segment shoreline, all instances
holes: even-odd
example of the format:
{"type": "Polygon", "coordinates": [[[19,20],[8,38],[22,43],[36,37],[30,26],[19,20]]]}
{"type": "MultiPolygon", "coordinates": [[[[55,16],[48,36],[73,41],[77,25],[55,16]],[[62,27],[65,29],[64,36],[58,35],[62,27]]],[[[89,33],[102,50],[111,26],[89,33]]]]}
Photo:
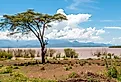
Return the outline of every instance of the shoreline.
{"type": "MultiPolygon", "coordinates": [[[[75,50],[79,55],[79,57],[77,58],[82,59],[95,58],[97,58],[91,54],[94,53],[98,51],[99,52],[105,52],[113,54],[114,52],[114,55],[121,56],[121,48],[115,48],[101,47],[70,47],[56,48],[49,48],[49,47],[46,49],[53,49],[57,51],[55,52],[61,52],[59,53],[64,54],[64,49],[66,48],[70,48],[75,50]]],[[[40,51],[41,48],[0,48],[0,49],[4,50],[8,50],[8,49],[12,50],[13,49],[13,50],[22,49],[24,50],[31,49],[35,50],[37,52],[41,52],[41,49],[40,51]]]]}

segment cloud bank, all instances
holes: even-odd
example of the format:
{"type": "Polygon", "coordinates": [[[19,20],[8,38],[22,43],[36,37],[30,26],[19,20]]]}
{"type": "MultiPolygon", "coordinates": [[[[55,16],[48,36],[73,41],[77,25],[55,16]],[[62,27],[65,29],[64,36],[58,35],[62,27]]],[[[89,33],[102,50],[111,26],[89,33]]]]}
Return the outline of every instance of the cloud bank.
{"type": "Polygon", "coordinates": [[[85,28],[84,28],[79,25],[83,22],[88,22],[91,16],[90,14],[69,14],[69,15],[65,13],[63,9],[58,9],[57,12],[58,13],[64,14],[67,18],[69,20],[65,21],[64,21],[60,23],[55,22],[57,23],[52,23],[52,28],[48,29],[46,32],[46,37],[48,37],[50,39],[66,39],[71,40],[86,41],[98,41],[102,39],[100,36],[102,34],[106,32],[102,29],[96,29],[95,27],[91,28],[93,27],[85,28]]]}
{"type": "MultiPolygon", "coordinates": [[[[45,36],[50,39],[64,39],[71,40],[86,41],[91,41],[95,42],[99,41],[103,39],[100,35],[106,32],[104,31],[106,30],[101,29],[97,29],[94,27],[85,28],[80,25],[83,22],[88,22],[90,19],[91,15],[89,14],[66,14],[63,9],[58,9],[56,13],[60,13],[65,15],[66,16],[68,20],[67,21],[63,21],[59,23],[60,22],[53,22],[51,23],[52,27],[47,29],[45,33],[45,36]]],[[[0,39],[14,39],[16,38],[11,38],[6,36],[8,32],[8,31],[4,32],[0,32],[0,39]]],[[[36,39],[36,38],[33,34],[29,34],[29,35],[23,37],[20,39],[24,39],[28,40],[27,39],[29,40],[36,39]]]]}

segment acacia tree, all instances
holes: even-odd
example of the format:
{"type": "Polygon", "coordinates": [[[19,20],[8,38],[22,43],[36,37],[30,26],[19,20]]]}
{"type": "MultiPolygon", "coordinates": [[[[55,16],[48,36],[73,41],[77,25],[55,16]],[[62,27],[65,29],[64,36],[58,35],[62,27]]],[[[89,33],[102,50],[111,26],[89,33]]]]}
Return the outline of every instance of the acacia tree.
{"type": "Polygon", "coordinates": [[[63,15],[59,13],[59,14],[50,15],[46,14],[44,14],[36,12],[35,11],[30,9],[31,10],[27,10],[26,12],[19,13],[12,15],[3,15],[3,19],[1,20],[0,25],[1,29],[8,30],[10,31],[9,35],[13,35],[19,33],[23,34],[21,35],[29,34],[31,31],[39,41],[41,47],[41,51],[42,63],[45,63],[45,58],[46,50],[47,50],[46,48],[47,42],[44,37],[46,28],[51,27],[50,23],[53,22],[61,22],[63,20],[67,20],[66,16],[63,15]]]}

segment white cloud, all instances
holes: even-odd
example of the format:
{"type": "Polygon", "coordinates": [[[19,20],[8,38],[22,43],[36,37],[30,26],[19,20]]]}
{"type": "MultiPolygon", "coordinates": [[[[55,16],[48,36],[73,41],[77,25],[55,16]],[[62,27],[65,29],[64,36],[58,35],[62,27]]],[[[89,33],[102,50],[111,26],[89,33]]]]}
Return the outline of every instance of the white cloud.
{"type": "Polygon", "coordinates": [[[118,45],[116,44],[121,44],[121,37],[116,37],[112,39],[111,43],[115,44],[118,45]]]}
{"type": "MultiPolygon", "coordinates": [[[[86,40],[86,42],[89,41],[93,41],[97,42],[103,39],[103,38],[99,36],[104,33],[106,32],[102,29],[96,29],[95,27],[83,28],[80,26],[80,23],[84,22],[88,22],[86,21],[90,20],[91,15],[89,14],[66,14],[63,9],[59,9],[58,11],[57,9],[57,13],[61,13],[65,15],[66,16],[68,20],[67,21],[63,21],[59,23],[60,22],[53,22],[51,23],[52,27],[47,29],[45,34],[46,34],[45,36],[50,39],[63,39],[72,40],[76,40],[85,42],[86,40]]],[[[11,39],[5,35],[7,35],[7,32],[0,32],[0,39],[11,39]]],[[[29,34],[29,35],[22,37],[22,39],[26,39],[30,40],[32,39],[36,39],[36,38],[33,34],[29,34]]],[[[19,33],[18,35],[20,35],[19,33]]],[[[15,39],[17,39],[16,37],[15,39]]]]}
{"type": "Polygon", "coordinates": [[[121,40],[121,37],[116,37],[118,38],[113,38],[113,40],[121,40]]]}
{"type": "Polygon", "coordinates": [[[2,14],[1,16],[0,14],[0,18],[3,18],[2,14]]]}
{"type": "MultiPolygon", "coordinates": [[[[70,14],[68,15],[66,14],[68,20],[66,21],[64,21],[60,23],[55,22],[57,23],[52,23],[53,26],[46,31],[46,37],[48,37],[50,39],[66,39],[85,41],[97,41],[102,39],[100,36],[100,34],[102,34],[106,32],[102,29],[98,29],[98,30],[94,27],[84,28],[80,27],[80,26],[79,24],[83,22],[87,22],[91,16],[90,14],[70,14]]],[[[65,14],[63,10],[61,9],[60,9],[56,12],[59,13],[65,14]]]]}
{"type": "Polygon", "coordinates": [[[0,30],[0,39],[9,39],[9,37],[7,37],[7,34],[10,32],[6,31],[2,32],[0,30]]]}
{"type": "Polygon", "coordinates": [[[21,33],[16,34],[13,36],[8,36],[9,33],[11,33],[7,30],[8,31],[0,31],[0,39],[4,39],[15,40],[21,39],[22,40],[32,40],[37,38],[31,33],[28,35],[26,35],[22,36],[21,33]]]}
{"type": "Polygon", "coordinates": [[[97,1],[93,0],[73,0],[73,3],[70,5],[66,7],[69,9],[74,10],[78,10],[78,6],[81,5],[79,6],[84,6],[85,8],[85,6],[89,8],[93,8],[94,10],[94,8],[99,9],[96,7],[90,6],[89,3],[93,3],[97,1]]]}
{"type": "Polygon", "coordinates": [[[106,29],[114,29],[121,30],[121,27],[103,27],[106,29]]]}

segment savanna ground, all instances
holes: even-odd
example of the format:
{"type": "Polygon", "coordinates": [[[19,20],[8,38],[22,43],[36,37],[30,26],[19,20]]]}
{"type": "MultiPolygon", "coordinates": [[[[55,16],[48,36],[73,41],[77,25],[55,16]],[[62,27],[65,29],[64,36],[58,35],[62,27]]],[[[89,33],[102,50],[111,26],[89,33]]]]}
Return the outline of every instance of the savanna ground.
{"type": "Polygon", "coordinates": [[[78,55],[80,55],[74,51],[76,50],[70,49],[64,49],[65,54],[66,55],[61,57],[61,53],[57,53],[53,58],[53,54],[57,51],[51,50],[49,50],[46,55],[46,63],[44,64],[42,64],[40,60],[33,59],[35,58],[35,51],[31,50],[16,50],[0,51],[0,82],[120,82],[121,80],[121,69],[120,71],[121,65],[121,59],[119,56],[109,53],[105,52],[107,51],[102,52],[98,51],[93,54],[93,56],[97,56],[98,58],[99,59],[94,59],[90,58],[86,59],[78,59],[78,55]],[[13,56],[17,58],[13,60],[12,60],[13,56]],[[13,55],[13,51],[14,52],[14,56],[13,55]]]}
{"type": "MultiPolygon", "coordinates": [[[[10,73],[0,74],[0,80],[3,82],[7,82],[6,78],[7,79],[12,77],[11,74],[13,72],[18,72],[24,74],[26,77],[31,78],[37,78],[46,79],[54,81],[67,82],[114,82],[116,81],[112,79],[112,80],[108,77],[106,76],[105,71],[106,71],[104,62],[100,60],[94,59],[95,60],[90,59],[86,60],[74,60],[70,59],[72,60],[53,60],[47,61],[47,63],[42,65],[40,61],[30,60],[10,60],[0,61],[0,65],[5,67],[6,66],[11,66],[12,70],[12,72],[10,73]]],[[[45,82],[43,81],[36,81],[39,82],[45,82]]],[[[44,81],[47,82],[51,82],[49,81],[44,81]]],[[[35,81],[31,81],[29,82],[33,82],[35,81]]],[[[27,81],[22,81],[25,82],[27,81]]],[[[19,82],[21,82],[20,80],[19,82]]]]}

